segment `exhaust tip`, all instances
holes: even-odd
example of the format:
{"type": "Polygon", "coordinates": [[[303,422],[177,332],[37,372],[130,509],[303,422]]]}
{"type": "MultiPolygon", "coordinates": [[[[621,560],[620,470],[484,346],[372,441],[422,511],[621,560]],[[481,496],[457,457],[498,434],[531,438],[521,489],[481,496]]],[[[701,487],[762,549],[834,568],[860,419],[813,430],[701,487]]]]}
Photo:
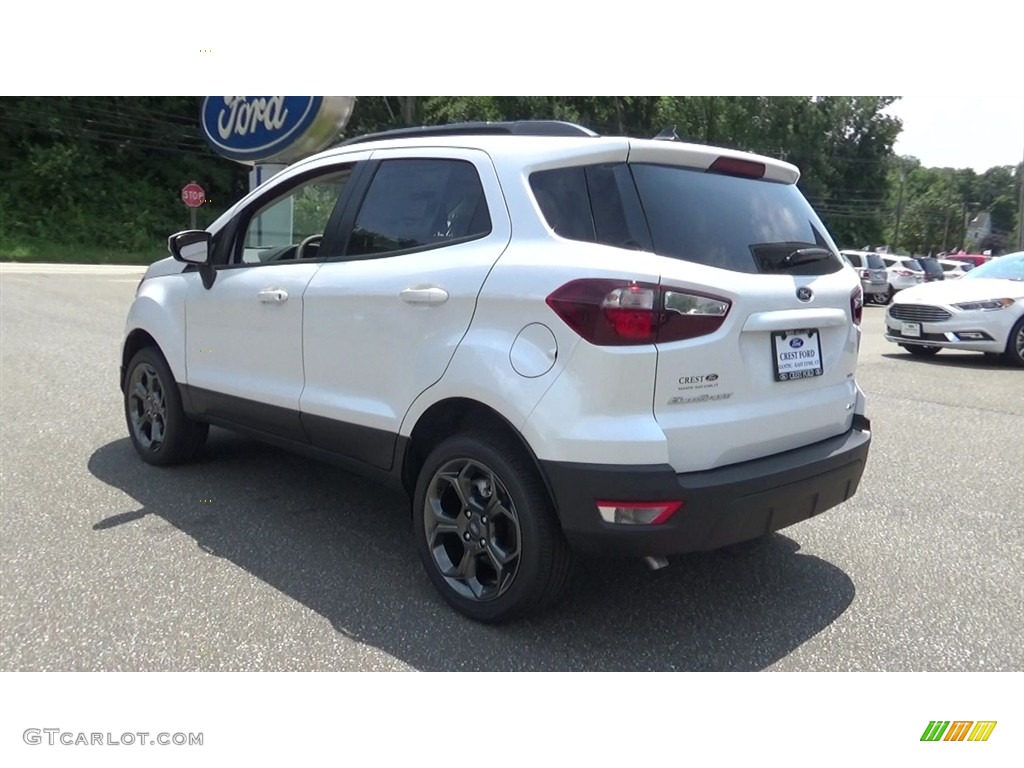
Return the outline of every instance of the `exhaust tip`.
{"type": "Polygon", "coordinates": [[[644,556],[642,560],[646,563],[650,570],[655,571],[665,568],[670,564],[665,556],[644,556]]]}

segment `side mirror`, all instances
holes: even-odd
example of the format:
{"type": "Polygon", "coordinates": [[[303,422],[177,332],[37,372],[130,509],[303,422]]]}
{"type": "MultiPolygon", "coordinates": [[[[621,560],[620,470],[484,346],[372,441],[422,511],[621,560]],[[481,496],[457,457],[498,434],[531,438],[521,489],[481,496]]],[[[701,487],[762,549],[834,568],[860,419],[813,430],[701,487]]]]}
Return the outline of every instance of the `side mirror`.
{"type": "Polygon", "coordinates": [[[187,230],[168,237],[168,249],[174,259],[182,262],[203,265],[208,263],[212,236],[209,232],[198,230],[187,230]]]}

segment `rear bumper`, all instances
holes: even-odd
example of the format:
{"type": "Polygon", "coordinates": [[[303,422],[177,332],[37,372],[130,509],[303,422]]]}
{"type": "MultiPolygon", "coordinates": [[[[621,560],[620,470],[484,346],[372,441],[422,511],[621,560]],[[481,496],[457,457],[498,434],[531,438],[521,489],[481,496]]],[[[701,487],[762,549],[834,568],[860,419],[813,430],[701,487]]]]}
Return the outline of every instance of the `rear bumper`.
{"type": "Polygon", "coordinates": [[[856,415],[853,428],[845,434],[792,451],[713,470],[678,474],[668,465],[618,466],[541,461],[570,547],[582,552],[624,555],[666,555],[713,549],[756,538],[814,516],[854,496],[865,467],[871,436],[868,420],[856,415]],[[607,523],[597,514],[596,501],[646,501],[683,500],[683,506],[664,523],[656,526],[635,526],[607,523]]]}

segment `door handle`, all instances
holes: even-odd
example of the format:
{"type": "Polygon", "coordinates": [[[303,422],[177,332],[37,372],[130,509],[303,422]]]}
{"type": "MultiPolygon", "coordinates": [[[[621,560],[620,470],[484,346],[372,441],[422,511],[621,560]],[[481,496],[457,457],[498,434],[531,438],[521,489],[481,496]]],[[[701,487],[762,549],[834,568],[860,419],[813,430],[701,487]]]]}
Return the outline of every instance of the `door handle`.
{"type": "Polygon", "coordinates": [[[282,289],[274,289],[269,288],[261,290],[257,294],[257,298],[264,303],[282,303],[288,299],[288,295],[286,291],[282,289]]]}
{"type": "Polygon", "coordinates": [[[429,287],[412,287],[404,289],[400,292],[399,296],[403,302],[411,304],[417,304],[438,305],[446,302],[449,297],[448,292],[442,288],[431,286],[429,287]]]}

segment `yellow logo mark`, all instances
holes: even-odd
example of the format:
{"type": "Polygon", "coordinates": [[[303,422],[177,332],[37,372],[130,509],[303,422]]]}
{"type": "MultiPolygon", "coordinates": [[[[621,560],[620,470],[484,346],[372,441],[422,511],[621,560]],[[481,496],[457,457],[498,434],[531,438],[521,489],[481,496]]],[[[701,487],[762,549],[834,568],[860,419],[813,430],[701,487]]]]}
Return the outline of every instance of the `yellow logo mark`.
{"type": "Polygon", "coordinates": [[[978,721],[966,739],[970,741],[987,741],[998,721],[978,721]]]}

